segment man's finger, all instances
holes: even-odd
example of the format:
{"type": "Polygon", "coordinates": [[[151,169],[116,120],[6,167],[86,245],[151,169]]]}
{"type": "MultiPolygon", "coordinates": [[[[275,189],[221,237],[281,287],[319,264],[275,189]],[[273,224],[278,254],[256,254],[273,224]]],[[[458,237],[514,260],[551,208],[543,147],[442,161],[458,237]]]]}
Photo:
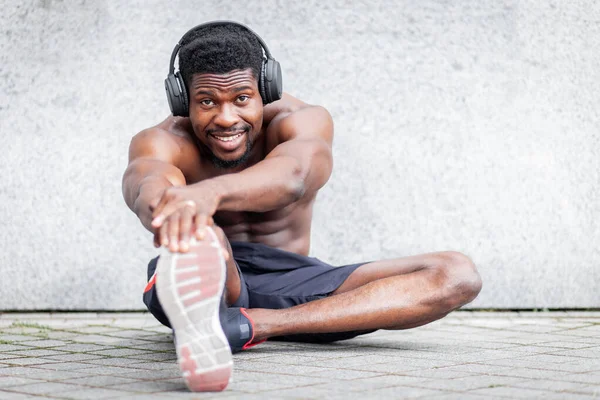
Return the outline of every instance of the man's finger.
{"type": "Polygon", "coordinates": [[[195,234],[198,240],[203,240],[206,234],[206,228],[208,220],[208,216],[201,214],[196,214],[195,219],[195,225],[196,229],[195,234]]]}
{"type": "Polygon", "coordinates": [[[180,244],[179,242],[180,251],[187,252],[189,248],[189,243],[195,211],[192,207],[184,207],[181,212],[180,227],[180,244]]]}
{"type": "Polygon", "coordinates": [[[160,241],[160,245],[166,247],[167,247],[169,243],[168,236],[168,230],[169,226],[168,222],[164,224],[162,224],[159,229],[158,227],[160,241]]]}
{"type": "Polygon", "coordinates": [[[152,217],[155,218],[159,215],[164,207],[168,202],[168,198],[167,194],[165,190],[160,198],[154,205],[153,210],[152,217]]]}
{"type": "Polygon", "coordinates": [[[179,213],[171,214],[167,220],[169,225],[168,234],[169,245],[168,246],[169,250],[176,253],[179,249],[179,232],[180,218],[179,213]]]}

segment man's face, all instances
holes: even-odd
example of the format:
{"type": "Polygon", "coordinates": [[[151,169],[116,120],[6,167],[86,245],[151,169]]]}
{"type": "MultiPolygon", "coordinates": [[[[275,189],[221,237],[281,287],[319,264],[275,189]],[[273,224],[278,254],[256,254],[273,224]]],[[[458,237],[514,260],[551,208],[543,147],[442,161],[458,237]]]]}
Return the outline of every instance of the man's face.
{"type": "Polygon", "coordinates": [[[215,165],[221,168],[233,168],[244,164],[250,156],[253,144],[261,130],[263,117],[263,104],[258,88],[257,81],[254,77],[251,69],[233,71],[225,74],[194,74],[189,85],[190,99],[189,115],[195,134],[203,147],[208,150],[215,165]]]}

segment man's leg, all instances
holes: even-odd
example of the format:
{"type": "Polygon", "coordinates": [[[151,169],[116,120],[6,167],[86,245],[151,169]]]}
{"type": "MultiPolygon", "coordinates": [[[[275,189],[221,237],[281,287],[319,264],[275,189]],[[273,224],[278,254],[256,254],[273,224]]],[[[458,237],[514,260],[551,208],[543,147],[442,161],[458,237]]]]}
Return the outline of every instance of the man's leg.
{"type": "MultiPolygon", "coordinates": [[[[472,301],[481,289],[481,279],[472,261],[466,256],[457,252],[439,252],[369,263],[359,267],[328,297],[285,309],[248,309],[247,313],[254,323],[254,342],[270,337],[308,333],[325,333],[380,329],[406,329],[423,325],[443,317],[452,311],[472,301]]],[[[223,231],[215,225],[214,230],[229,255],[227,263],[226,299],[228,304],[233,304],[240,293],[240,277],[231,252],[231,247],[223,231]]]]}
{"type": "Polygon", "coordinates": [[[441,252],[377,262],[366,264],[356,269],[336,291],[329,297],[289,308],[276,310],[264,309],[249,309],[248,313],[254,322],[254,341],[274,336],[308,333],[323,333],[378,329],[406,329],[422,325],[441,318],[450,312],[473,300],[481,290],[481,280],[475,266],[469,258],[457,252],[441,252]]]}

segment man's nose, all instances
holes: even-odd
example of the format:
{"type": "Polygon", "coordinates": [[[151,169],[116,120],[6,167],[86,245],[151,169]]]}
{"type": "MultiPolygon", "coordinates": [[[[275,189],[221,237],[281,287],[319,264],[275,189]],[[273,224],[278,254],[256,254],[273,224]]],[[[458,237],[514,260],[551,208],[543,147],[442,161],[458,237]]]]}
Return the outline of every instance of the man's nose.
{"type": "Polygon", "coordinates": [[[220,108],[219,112],[214,119],[214,123],[219,126],[224,128],[228,128],[234,125],[239,122],[239,117],[234,106],[227,104],[223,104],[220,108]]]}

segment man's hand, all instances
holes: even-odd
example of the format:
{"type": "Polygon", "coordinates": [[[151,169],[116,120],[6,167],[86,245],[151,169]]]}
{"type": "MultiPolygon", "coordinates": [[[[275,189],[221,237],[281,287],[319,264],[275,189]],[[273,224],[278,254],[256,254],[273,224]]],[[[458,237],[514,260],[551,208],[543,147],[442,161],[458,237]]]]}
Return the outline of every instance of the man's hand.
{"type": "Polygon", "coordinates": [[[180,187],[170,187],[164,191],[161,198],[152,207],[152,226],[154,230],[154,240],[155,246],[168,246],[169,250],[175,252],[186,252],[189,248],[189,241],[193,235],[200,240],[204,237],[206,226],[213,226],[213,217],[217,209],[219,200],[214,190],[211,190],[210,185],[198,184],[180,187]]]}

